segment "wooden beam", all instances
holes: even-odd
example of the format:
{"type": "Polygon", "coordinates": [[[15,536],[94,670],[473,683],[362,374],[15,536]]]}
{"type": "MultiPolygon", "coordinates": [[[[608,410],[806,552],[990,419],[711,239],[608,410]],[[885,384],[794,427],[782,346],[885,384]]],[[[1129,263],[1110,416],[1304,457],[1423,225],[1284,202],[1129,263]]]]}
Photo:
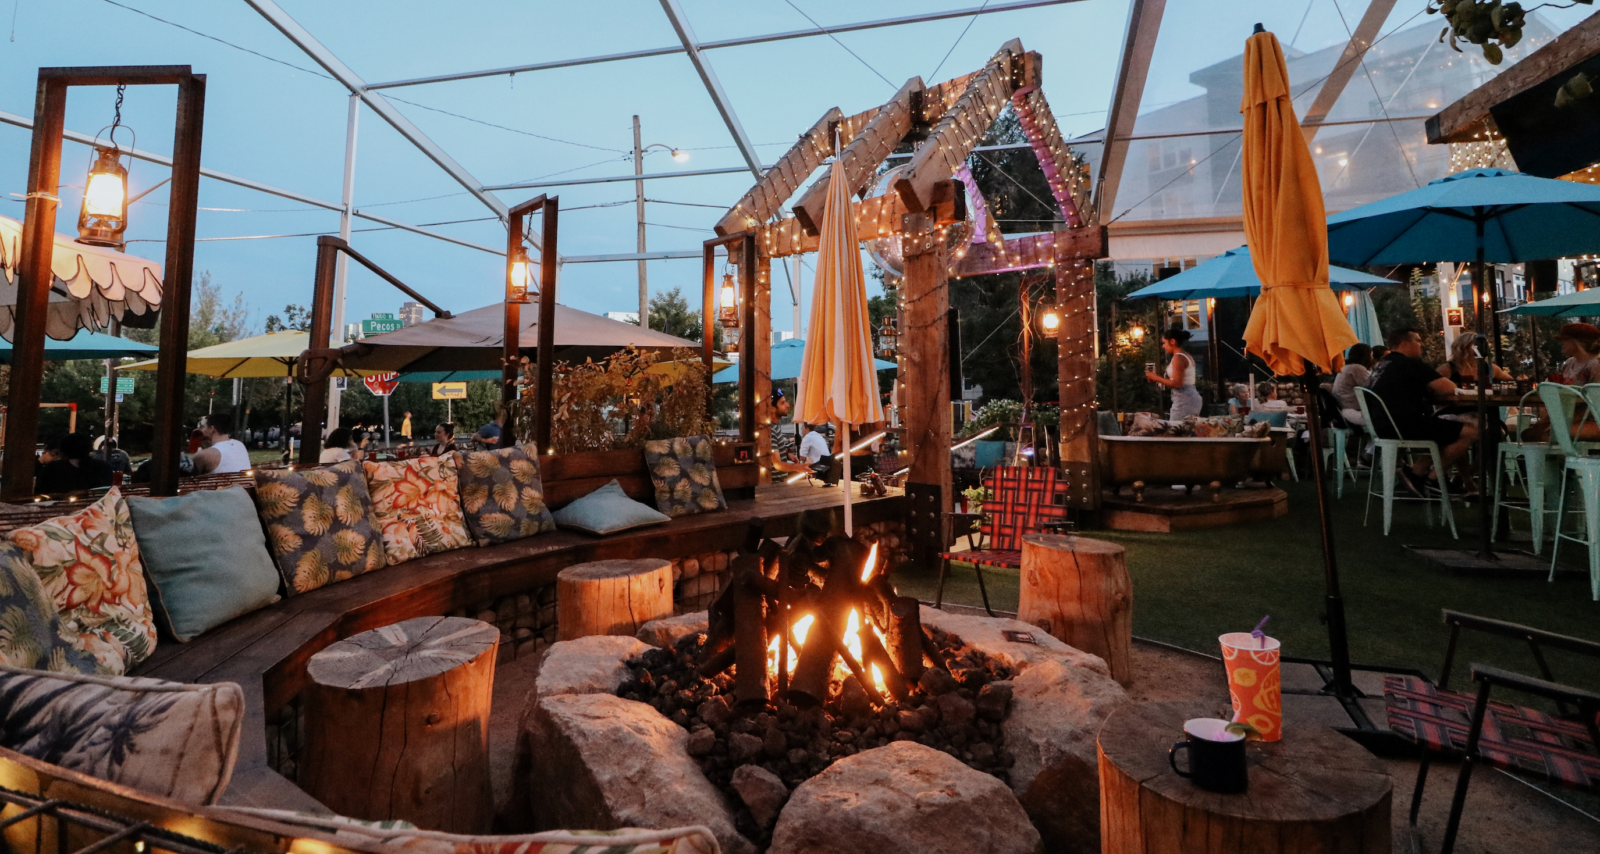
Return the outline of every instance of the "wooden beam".
{"type": "MultiPolygon", "coordinates": [[[[326,352],[332,345],[332,316],[335,286],[335,272],[339,249],[331,235],[318,238],[307,353],[326,352]]],[[[328,414],[328,397],[326,372],[308,370],[309,364],[303,356],[296,374],[303,387],[301,444],[298,465],[313,466],[318,464],[324,435],[323,426],[328,414]],[[324,373],[322,378],[310,382],[308,375],[324,373]]]]}
{"type": "Polygon", "coordinates": [[[839,124],[843,116],[837,106],[828,110],[785,154],[713,227],[718,236],[726,236],[755,227],[777,213],[781,206],[831,152],[830,129],[839,124]]]}
{"type": "MultiPolygon", "coordinates": [[[[853,204],[857,225],[857,237],[860,242],[882,238],[897,232],[902,216],[908,212],[897,194],[892,192],[883,196],[875,196],[853,204]]],[[[756,245],[761,258],[779,258],[817,250],[819,237],[807,232],[796,216],[764,227],[757,232],[756,245]]],[[[965,196],[954,192],[953,182],[947,181],[935,190],[934,209],[930,212],[939,227],[965,219],[965,196]]]]}
{"type": "MultiPolygon", "coordinates": [[[[885,158],[892,153],[912,128],[912,95],[923,90],[922,78],[914,77],[907,81],[890,101],[879,109],[844,148],[840,156],[851,196],[859,194],[873,179],[885,158]]],[[[809,234],[816,235],[821,225],[823,210],[830,183],[830,175],[826,173],[812,183],[793,206],[794,215],[809,234]]]]}
{"type": "Polygon", "coordinates": [[[948,181],[989,129],[1009,99],[1014,87],[1012,62],[1023,53],[1020,40],[1013,39],[1001,48],[969,83],[957,103],[945,113],[926,141],[920,145],[905,170],[895,183],[895,189],[909,212],[920,212],[930,209],[935,185],[948,181]]]}
{"type": "Polygon", "coordinates": [[[937,489],[936,504],[940,517],[941,543],[949,543],[949,515],[953,508],[952,475],[950,462],[951,418],[950,360],[960,355],[951,353],[947,317],[949,309],[948,267],[945,244],[932,217],[924,213],[905,214],[897,230],[903,235],[905,307],[901,338],[902,371],[900,375],[899,404],[905,430],[904,441],[910,453],[908,481],[937,489]]]}
{"type": "Polygon", "coordinates": [[[1059,257],[1092,259],[1106,257],[1108,242],[1105,226],[1074,229],[1066,229],[1007,240],[999,247],[992,243],[974,244],[961,250],[951,259],[950,277],[959,278],[1055,266],[1059,257]]]}
{"type": "Polygon", "coordinates": [[[1094,259],[1097,255],[1076,255],[1067,245],[1057,245],[1054,266],[1057,306],[1062,321],[1057,331],[1058,353],[1058,388],[1060,407],[1059,457],[1069,484],[1068,500],[1075,508],[1098,510],[1100,499],[1096,379],[1097,322],[1094,259]]]}
{"type": "Polygon", "coordinates": [[[1477,141],[1474,135],[1493,127],[1490,109],[1600,54],[1600,15],[1591,15],[1427,120],[1426,131],[1428,142],[1434,144],[1477,141]]]}
{"type": "Polygon", "coordinates": [[[1019,89],[1012,97],[1013,105],[1066,223],[1071,228],[1082,227],[1086,222],[1084,214],[1088,209],[1090,181],[1086,162],[1079,159],[1070,149],[1063,137],[1041,89],[1034,88],[1026,90],[1019,89]]]}
{"type": "Polygon", "coordinates": [[[952,79],[925,89],[920,94],[920,112],[915,118],[917,125],[930,126],[937,124],[951,107],[958,101],[971,82],[982,70],[978,70],[952,79]]]}
{"type": "MultiPolygon", "coordinates": [[[[771,328],[771,260],[750,252],[757,256],[752,318],[754,322],[745,335],[755,344],[745,348],[741,360],[749,359],[753,366],[753,381],[755,395],[756,457],[762,475],[766,475],[771,461],[771,426],[774,421],[771,400],[771,328]]],[[[769,482],[763,476],[758,483],[769,482]]]]}
{"type": "Polygon", "coordinates": [[[554,391],[554,318],[557,301],[557,276],[559,208],[559,196],[547,198],[541,207],[542,223],[540,238],[540,282],[536,361],[535,400],[535,444],[541,456],[552,453],[552,427],[554,391]]]}
{"type": "Polygon", "coordinates": [[[1302,120],[1302,131],[1308,146],[1315,137],[1319,126],[1329,113],[1377,37],[1383,23],[1389,16],[1397,0],[1370,0],[1368,6],[1344,50],[1337,65],[1324,81],[1320,90],[1302,120]]]}
{"type": "Polygon", "coordinates": [[[1133,133],[1154,47],[1158,37],[1166,0],[1130,0],[1129,13],[1117,76],[1107,117],[1105,137],[1096,183],[1092,222],[1104,223],[1114,218],[1112,208],[1116,199],[1129,145],[1129,138],[1133,133]]]}

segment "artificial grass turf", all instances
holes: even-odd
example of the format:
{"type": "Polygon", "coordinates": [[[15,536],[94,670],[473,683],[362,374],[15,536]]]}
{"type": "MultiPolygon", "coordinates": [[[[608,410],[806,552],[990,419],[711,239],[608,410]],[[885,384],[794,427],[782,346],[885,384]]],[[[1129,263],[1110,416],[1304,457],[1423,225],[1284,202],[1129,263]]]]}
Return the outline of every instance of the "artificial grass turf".
{"type": "MultiPolygon", "coordinates": [[[[1333,499],[1334,540],[1353,662],[1415,668],[1437,680],[1449,636],[1439,614],[1446,608],[1600,641],[1600,604],[1591,599],[1587,572],[1562,572],[1552,583],[1538,578],[1498,578],[1452,575],[1413,555],[1403,545],[1477,549],[1478,508],[1454,505],[1460,540],[1452,539],[1447,528],[1427,526],[1419,503],[1397,503],[1391,536],[1382,534],[1381,502],[1375,499],[1370,526],[1362,526],[1366,481],[1346,485],[1344,499],[1333,499]]],[[[1216,655],[1218,634],[1250,630],[1264,614],[1272,616],[1266,631],[1282,641],[1285,655],[1324,658],[1329,654],[1326,628],[1320,622],[1325,587],[1315,492],[1308,483],[1282,483],[1289,496],[1289,515],[1273,521],[1165,534],[1103,531],[1084,531],[1084,535],[1124,544],[1133,588],[1133,630],[1136,635],[1216,655]]],[[[1480,662],[1538,676],[1537,666],[1524,643],[1463,632],[1451,683],[1465,685],[1467,665],[1480,662]]],[[[1558,682],[1591,689],[1600,688],[1600,661],[1554,651],[1545,652],[1558,682]]],[[[984,567],[984,578],[993,608],[1015,611],[1019,592],[1018,572],[984,567]]],[[[932,601],[939,571],[936,567],[903,567],[895,576],[902,593],[932,601]]],[[[970,605],[981,604],[972,564],[953,564],[945,600],[970,605]]],[[[1562,566],[1587,568],[1583,545],[1563,544],[1562,566]]],[[[1526,516],[1514,519],[1526,532],[1526,516]]]]}

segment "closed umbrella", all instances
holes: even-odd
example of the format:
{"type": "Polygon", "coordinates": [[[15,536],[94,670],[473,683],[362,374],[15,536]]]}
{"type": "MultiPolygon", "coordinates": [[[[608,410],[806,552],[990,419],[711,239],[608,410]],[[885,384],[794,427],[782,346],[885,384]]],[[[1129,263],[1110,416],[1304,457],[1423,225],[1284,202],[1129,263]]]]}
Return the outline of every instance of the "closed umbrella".
{"type": "MultiPolygon", "coordinates": [[[[851,426],[884,420],[872,354],[872,339],[856,224],[842,164],[836,158],[830,169],[830,184],[819,238],[810,323],[799,382],[797,412],[803,421],[851,426]]],[[[847,430],[842,437],[845,535],[853,534],[849,442],[847,430]]]]}
{"type": "Polygon", "coordinates": [[[1367,291],[1356,291],[1344,295],[1348,308],[1346,316],[1352,330],[1361,343],[1376,346],[1383,344],[1383,335],[1374,302],[1367,291]]]}
{"type": "MultiPolygon", "coordinates": [[[[1358,342],[1328,283],[1328,259],[1325,214],[1318,178],[1293,108],[1286,67],[1279,40],[1259,26],[1246,45],[1244,72],[1244,137],[1241,164],[1245,232],[1263,291],[1246,328],[1246,346],[1279,374],[1305,374],[1308,400],[1315,401],[1316,366],[1328,371],[1340,366],[1343,351],[1358,342]]],[[[1341,699],[1353,696],[1344,613],[1332,540],[1331,519],[1323,477],[1317,405],[1307,406],[1313,477],[1318,493],[1325,575],[1327,619],[1334,678],[1331,689],[1341,699]]]]}

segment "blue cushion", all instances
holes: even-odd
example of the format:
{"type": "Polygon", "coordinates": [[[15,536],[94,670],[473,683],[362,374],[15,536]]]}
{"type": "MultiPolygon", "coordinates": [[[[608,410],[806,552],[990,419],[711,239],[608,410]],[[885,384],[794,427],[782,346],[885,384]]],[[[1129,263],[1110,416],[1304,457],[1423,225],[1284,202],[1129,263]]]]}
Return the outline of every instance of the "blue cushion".
{"type": "Polygon", "coordinates": [[[182,496],[164,499],[133,497],[127,499],[149,586],[153,608],[157,621],[178,641],[187,641],[235,617],[267,606],[278,599],[279,578],[251,497],[244,488],[198,491],[182,496]]]}
{"type": "Polygon", "coordinates": [[[628,497],[617,480],[613,479],[608,484],[554,512],[553,516],[558,526],[583,530],[595,534],[609,534],[633,528],[670,521],[670,517],[646,505],[628,497]]]}

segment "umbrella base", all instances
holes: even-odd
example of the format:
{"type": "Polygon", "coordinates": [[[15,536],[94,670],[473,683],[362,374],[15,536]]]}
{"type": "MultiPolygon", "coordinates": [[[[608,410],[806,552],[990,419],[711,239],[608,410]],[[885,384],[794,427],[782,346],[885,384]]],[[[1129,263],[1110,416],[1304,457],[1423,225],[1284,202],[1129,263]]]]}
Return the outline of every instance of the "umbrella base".
{"type": "Polygon", "coordinates": [[[1331,661],[1284,656],[1282,660],[1283,710],[1286,728],[1309,725],[1327,726],[1342,732],[1375,752],[1390,754],[1405,752],[1410,744],[1387,727],[1382,687],[1385,674],[1421,675],[1414,671],[1359,664],[1351,665],[1354,696],[1339,697],[1333,692],[1334,672],[1331,661]]]}
{"type": "MultiPolygon", "coordinates": [[[[1407,545],[1406,549],[1436,567],[1454,575],[1467,575],[1484,577],[1517,578],[1544,581],[1550,576],[1549,557],[1539,557],[1522,550],[1498,548],[1494,551],[1495,559],[1486,559],[1475,549],[1444,549],[1413,546],[1407,545]]],[[[1558,573],[1566,569],[1562,567],[1557,568],[1558,573]]],[[[1575,567],[1572,572],[1579,572],[1575,567]]]]}

